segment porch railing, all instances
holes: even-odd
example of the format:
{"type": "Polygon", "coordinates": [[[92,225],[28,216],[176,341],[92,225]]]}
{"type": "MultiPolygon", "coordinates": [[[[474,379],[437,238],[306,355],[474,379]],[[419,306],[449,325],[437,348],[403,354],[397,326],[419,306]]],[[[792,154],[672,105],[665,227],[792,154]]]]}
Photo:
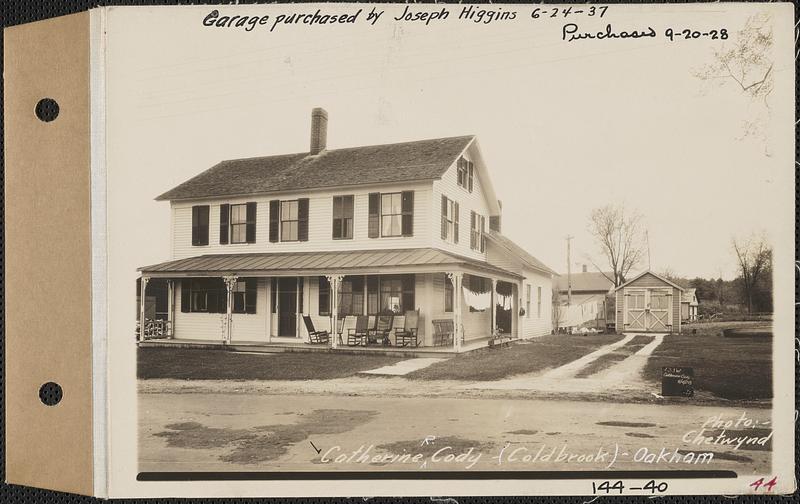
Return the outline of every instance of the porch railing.
{"type": "Polygon", "coordinates": [[[157,339],[172,338],[172,325],[171,321],[163,319],[145,319],[144,330],[142,337],[140,338],[141,325],[138,320],[136,324],[136,332],[137,340],[157,339]]]}

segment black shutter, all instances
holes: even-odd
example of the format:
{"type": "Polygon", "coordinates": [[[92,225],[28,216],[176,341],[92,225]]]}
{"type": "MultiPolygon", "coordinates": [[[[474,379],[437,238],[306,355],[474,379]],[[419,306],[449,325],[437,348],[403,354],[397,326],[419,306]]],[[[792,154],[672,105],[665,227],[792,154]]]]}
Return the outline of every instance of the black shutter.
{"type": "Polygon", "coordinates": [[[414,197],[414,191],[404,191],[402,194],[401,205],[402,217],[401,230],[403,236],[413,236],[413,219],[414,197]]]}
{"type": "Polygon", "coordinates": [[[199,212],[200,206],[192,206],[192,245],[195,246],[200,245],[199,226],[200,221],[199,212]]]}
{"type": "Polygon", "coordinates": [[[280,200],[271,200],[269,210],[269,242],[278,242],[279,240],[280,207],[280,200]]]}
{"type": "Polygon", "coordinates": [[[447,212],[448,200],[446,196],[442,195],[441,204],[441,214],[442,212],[441,220],[441,238],[446,241],[447,237],[447,212]]]}
{"type": "Polygon", "coordinates": [[[190,312],[190,295],[191,297],[190,288],[191,280],[181,280],[181,312],[186,313],[190,312]]]}
{"type": "Polygon", "coordinates": [[[454,243],[458,244],[459,240],[459,206],[458,202],[454,202],[454,226],[453,224],[454,232],[454,243]]]}
{"type": "Polygon", "coordinates": [[[480,251],[483,252],[485,251],[485,218],[484,216],[480,216],[480,251]]]}
{"type": "Polygon", "coordinates": [[[308,241],[309,219],[309,198],[298,199],[298,241],[308,241]]]}
{"type": "Polygon", "coordinates": [[[256,243],[256,226],[257,202],[248,202],[246,206],[246,243],[256,243]]]}
{"type": "Polygon", "coordinates": [[[271,297],[270,295],[271,303],[271,313],[277,313],[277,278],[272,277],[270,287],[271,297]]]}
{"type": "Polygon", "coordinates": [[[256,314],[257,298],[257,292],[258,278],[248,278],[244,280],[246,284],[245,303],[245,313],[252,314],[256,314]]]}
{"type": "Polygon", "coordinates": [[[475,231],[476,227],[476,215],[474,211],[471,211],[470,214],[471,218],[470,223],[470,245],[471,249],[476,249],[477,246],[476,241],[476,235],[475,231]]]}
{"type": "Polygon", "coordinates": [[[326,277],[320,275],[318,278],[319,283],[318,294],[318,307],[320,316],[328,316],[331,314],[330,301],[330,285],[326,277]]]}
{"type": "Polygon", "coordinates": [[[369,193],[368,214],[368,238],[377,238],[380,234],[380,193],[369,193]]]}
{"type": "Polygon", "coordinates": [[[220,244],[228,244],[229,240],[228,238],[229,230],[229,204],[220,204],[220,236],[219,240],[220,244]]]}
{"type": "Polygon", "coordinates": [[[473,180],[474,166],[472,162],[468,162],[468,188],[469,192],[473,192],[473,180]]]}

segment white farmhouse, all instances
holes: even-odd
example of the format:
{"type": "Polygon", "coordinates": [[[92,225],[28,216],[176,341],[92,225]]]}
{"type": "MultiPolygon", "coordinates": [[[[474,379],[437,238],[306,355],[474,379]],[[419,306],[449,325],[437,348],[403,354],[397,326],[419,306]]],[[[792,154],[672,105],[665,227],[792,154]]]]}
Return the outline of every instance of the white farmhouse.
{"type": "Polygon", "coordinates": [[[347,348],[351,345],[387,349],[436,347],[442,351],[464,351],[486,345],[493,334],[525,339],[551,333],[553,271],[500,233],[501,207],[474,135],[330,150],[326,149],[327,113],[318,107],[312,111],[310,152],[223,161],[156,198],[171,203],[172,260],[141,268],[139,316],[145,327],[137,332],[139,340],[152,344],[216,344],[252,346],[347,348]],[[350,338],[357,326],[359,331],[380,337],[350,338]]]}

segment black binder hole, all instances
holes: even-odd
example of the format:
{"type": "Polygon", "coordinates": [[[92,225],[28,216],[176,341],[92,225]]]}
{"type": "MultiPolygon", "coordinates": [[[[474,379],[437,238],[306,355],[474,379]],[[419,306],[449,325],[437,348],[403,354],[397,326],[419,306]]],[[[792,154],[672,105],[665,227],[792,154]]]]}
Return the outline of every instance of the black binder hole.
{"type": "Polygon", "coordinates": [[[42,403],[48,406],[53,406],[59,403],[64,395],[61,387],[59,384],[52,382],[47,382],[40,387],[39,393],[39,397],[42,403]]]}
{"type": "Polygon", "coordinates": [[[35,111],[36,116],[43,122],[50,122],[56,119],[59,113],[59,106],[57,102],[50,98],[43,98],[37,103],[35,111]]]}

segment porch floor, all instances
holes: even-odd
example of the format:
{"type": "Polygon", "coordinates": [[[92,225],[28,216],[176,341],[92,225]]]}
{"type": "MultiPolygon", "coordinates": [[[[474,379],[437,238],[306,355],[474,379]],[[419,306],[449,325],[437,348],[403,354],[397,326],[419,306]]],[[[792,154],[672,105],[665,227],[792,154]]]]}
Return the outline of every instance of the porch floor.
{"type": "Polygon", "coordinates": [[[160,347],[181,348],[214,349],[243,352],[262,353],[305,352],[330,352],[354,354],[362,354],[398,356],[399,355],[418,358],[425,357],[448,357],[488,348],[489,337],[470,339],[464,343],[460,352],[456,352],[452,346],[442,347],[412,347],[372,346],[362,347],[340,346],[334,349],[326,345],[316,345],[300,342],[279,342],[235,341],[229,344],[218,341],[191,339],[149,339],[138,343],[139,347],[146,348],[160,347]]]}

